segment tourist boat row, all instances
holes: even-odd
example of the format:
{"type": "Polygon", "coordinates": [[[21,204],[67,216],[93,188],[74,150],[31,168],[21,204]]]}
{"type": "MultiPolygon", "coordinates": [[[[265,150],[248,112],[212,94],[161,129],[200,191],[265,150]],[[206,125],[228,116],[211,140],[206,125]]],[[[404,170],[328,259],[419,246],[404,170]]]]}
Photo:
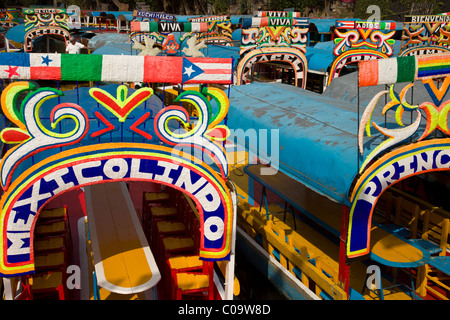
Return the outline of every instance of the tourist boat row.
{"type": "Polygon", "coordinates": [[[274,291],[281,299],[304,300],[449,300],[449,147],[448,108],[449,67],[447,15],[408,16],[404,22],[351,19],[309,19],[295,12],[262,11],[252,16],[180,16],[136,10],[132,12],[84,12],[76,7],[64,8],[2,9],[0,22],[5,31],[5,49],[0,55],[1,101],[2,110],[1,209],[0,273],[4,300],[38,300],[50,297],[61,300],[180,300],[184,299],[217,300],[260,299],[267,285],[250,281],[253,272],[270,281],[274,291]],[[78,54],[65,54],[65,48],[72,36],[87,46],[78,54]]]}

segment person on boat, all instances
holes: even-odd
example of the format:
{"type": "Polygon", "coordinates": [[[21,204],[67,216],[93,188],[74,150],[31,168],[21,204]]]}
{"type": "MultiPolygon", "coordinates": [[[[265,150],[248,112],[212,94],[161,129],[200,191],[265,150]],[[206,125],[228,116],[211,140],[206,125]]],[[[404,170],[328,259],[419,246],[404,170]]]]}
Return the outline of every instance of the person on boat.
{"type": "Polygon", "coordinates": [[[86,46],[79,42],[73,37],[72,38],[71,36],[70,41],[66,47],[66,53],[73,54],[80,54],[80,50],[84,48],[86,48],[86,46]]]}

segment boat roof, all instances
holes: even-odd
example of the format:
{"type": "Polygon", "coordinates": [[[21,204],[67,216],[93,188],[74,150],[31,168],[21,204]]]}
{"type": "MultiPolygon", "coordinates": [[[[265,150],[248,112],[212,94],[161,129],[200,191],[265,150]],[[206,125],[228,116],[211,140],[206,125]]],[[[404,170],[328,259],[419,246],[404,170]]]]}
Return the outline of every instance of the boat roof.
{"type": "Polygon", "coordinates": [[[24,42],[25,28],[25,24],[20,24],[11,28],[6,32],[5,37],[10,40],[14,41],[18,43],[22,43],[24,42]]]}
{"type": "MultiPolygon", "coordinates": [[[[255,83],[239,86],[233,86],[230,91],[230,106],[227,124],[231,131],[241,129],[245,132],[278,129],[279,135],[279,146],[273,145],[279,152],[278,170],[303,183],[311,189],[324,195],[334,201],[349,205],[348,194],[361,164],[357,143],[358,124],[365,107],[376,93],[385,89],[385,86],[360,88],[360,111],[358,115],[357,87],[355,74],[350,74],[334,80],[324,94],[320,94],[289,85],[278,83],[255,83]]],[[[268,162],[277,155],[268,142],[268,157],[256,150],[261,147],[261,140],[256,146],[254,141],[238,139],[240,134],[236,134],[237,138],[234,142],[255,153],[255,155],[268,162]]],[[[379,112],[373,112],[372,121],[388,128],[395,127],[394,114],[387,114],[386,118],[379,112]]],[[[370,154],[383,140],[384,136],[372,129],[372,140],[364,144],[364,153],[370,154]]],[[[427,94],[426,89],[417,82],[419,89],[414,91],[414,101],[427,94]]],[[[398,93],[407,83],[394,87],[398,93]]],[[[273,160],[271,166],[276,168],[276,160],[273,160]]],[[[273,136],[272,132],[266,132],[268,136],[273,136]]]]}
{"type": "MultiPolygon", "coordinates": [[[[279,129],[279,169],[283,172],[297,180],[301,181],[315,191],[325,195],[337,202],[344,202],[351,183],[358,170],[357,165],[357,127],[355,105],[345,101],[339,101],[292,86],[278,83],[253,83],[248,85],[238,86],[232,86],[230,94],[230,107],[228,117],[228,125],[231,130],[241,129],[246,130],[279,129]]],[[[273,151],[269,149],[269,154],[273,155],[273,151]]]]}

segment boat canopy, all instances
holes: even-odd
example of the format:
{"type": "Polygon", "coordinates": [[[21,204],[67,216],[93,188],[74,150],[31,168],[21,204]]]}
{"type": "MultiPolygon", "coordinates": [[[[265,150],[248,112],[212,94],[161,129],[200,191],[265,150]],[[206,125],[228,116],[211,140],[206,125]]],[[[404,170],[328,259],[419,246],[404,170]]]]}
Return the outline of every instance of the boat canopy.
{"type": "MultiPolygon", "coordinates": [[[[357,165],[357,128],[356,105],[343,101],[339,101],[292,86],[281,84],[252,83],[244,86],[233,86],[230,95],[230,105],[228,125],[231,130],[235,130],[236,142],[242,145],[236,130],[241,129],[248,134],[253,128],[262,140],[260,130],[267,129],[272,131],[266,134],[274,139],[274,130],[279,130],[279,146],[273,143],[268,153],[272,159],[271,167],[275,167],[273,158],[276,156],[274,148],[279,149],[279,165],[278,169],[297,180],[301,181],[315,191],[325,195],[336,202],[345,202],[349,188],[358,170],[357,165]]],[[[247,145],[250,151],[257,152],[257,145],[247,145]]],[[[265,159],[264,154],[257,154],[260,158],[265,159]]],[[[261,144],[265,141],[257,141],[261,144]]]]}
{"type": "Polygon", "coordinates": [[[111,15],[110,14],[114,15],[116,19],[121,15],[122,15],[127,19],[125,20],[132,21],[133,19],[133,11],[89,11],[88,13],[95,17],[98,16],[100,16],[103,12],[107,15],[111,15]]]}
{"type": "Polygon", "coordinates": [[[6,33],[5,37],[9,40],[10,40],[14,41],[18,43],[22,43],[24,42],[25,30],[25,24],[20,24],[18,25],[13,27],[9,29],[6,33]]]}
{"type": "MultiPolygon", "coordinates": [[[[265,162],[270,162],[270,166],[281,171],[334,201],[348,205],[350,204],[348,197],[350,189],[361,164],[357,142],[358,122],[366,105],[374,95],[367,100],[373,89],[363,94],[364,98],[360,103],[360,114],[358,115],[358,105],[356,97],[356,79],[350,75],[338,78],[323,95],[292,86],[278,83],[254,83],[241,86],[232,86],[230,94],[230,105],[228,125],[235,135],[234,142],[260,158],[265,162]],[[264,135],[260,130],[279,130],[279,146],[274,140],[270,143],[263,141],[264,135]],[[251,130],[255,130],[259,139],[257,142],[249,138],[251,130]],[[260,150],[265,142],[267,146],[267,156],[260,150]],[[238,129],[242,129],[246,134],[246,138],[241,139],[238,129]]],[[[374,112],[371,121],[386,127],[395,127],[394,115],[387,114],[386,118],[380,114],[374,112]]],[[[383,140],[383,136],[374,130],[371,142],[364,145],[364,152],[371,153],[383,140]]],[[[265,132],[272,140],[276,139],[275,132],[265,132]]],[[[397,92],[407,84],[399,84],[397,92]]]]}

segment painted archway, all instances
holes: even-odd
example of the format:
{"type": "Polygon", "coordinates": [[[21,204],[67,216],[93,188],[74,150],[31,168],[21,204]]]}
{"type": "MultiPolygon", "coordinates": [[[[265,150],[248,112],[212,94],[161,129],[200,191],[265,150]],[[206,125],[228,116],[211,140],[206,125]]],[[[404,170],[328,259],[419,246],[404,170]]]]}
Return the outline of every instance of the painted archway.
{"type": "Polygon", "coordinates": [[[364,49],[360,50],[351,50],[343,53],[336,58],[330,68],[328,82],[329,86],[332,80],[339,77],[340,73],[344,67],[350,64],[354,64],[360,61],[364,61],[376,59],[380,59],[389,58],[386,54],[372,50],[367,50],[364,49]]]}
{"type": "Polygon", "coordinates": [[[306,85],[307,71],[307,60],[304,54],[300,50],[292,48],[288,48],[278,47],[280,48],[271,47],[269,48],[260,48],[250,51],[240,61],[237,68],[237,84],[242,85],[248,82],[248,76],[252,66],[257,63],[276,62],[284,62],[290,64],[294,70],[295,80],[295,86],[305,89],[306,85]]]}
{"type": "Polygon", "coordinates": [[[449,72],[447,67],[449,59],[446,55],[425,56],[411,56],[361,62],[359,66],[358,85],[361,87],[375,85],[391,84],[389,90],[383,90],[377,93],[367,105],[360,122],[358,136],[358,146],[363,162],[359,169],[360,176],[355,182],[353,189],[349,192],[350,202],[350,211],[346,249],[346,256],[350,259],[359,258],[369,254],[370,250],[370,235],[372,214],[378,199],[384,191],[390,186],[409,177],[433,171],[442,171],[450,169],[450,131],[448,125],[448,117],[450,110],[450,100],[445,100],[450,82],[449,72]],[[395,121],[388,128],[371,121],[372,115],[380,100],[383,115],[390,110],[395,111],[395,121]],[[429,94],[430,101],[409,101],[406,95],[409,89],[413,87],[420,79],[429,94]],[[403,115],[406,111],[411,113],[411,120],[416,115],[415,120],[406,125],[402,120],[403,115]],[[401,89],[400,93],[395,93],[395,84],[412,81],[401,89]],[[438,90],[434,78],[445,78],[438,90]],[[371,131],[372,125],[381,135],[372,136],[371,131]],[[381,97],[389,93],[390,100],[383,103],[381,97]],[[380,137],[383,141],[379,143],[375,142],[380,137]],[[431,137],[432,132],[440,134],[431,137]],[[364,143],[365,135],[369,139],[364,143]],[[376,145],[372,149],[369,145],[376,145]],[[369,152],[366,156],[364,150],[369,152]],[[433,68],[429,68],[432,62],[433,68]]]}
{"type": "Polygon", "coordinates": [[[370,230],[372,214],[376,204],[383,191],[387,189],[390,185],[415,175],[433,171],[450,170],[450,139],[436,139],[424,141],[402,147],[385,155],[368,167],[363,174],[358,180],[352,193],[347,245],[347,255],[348,259],[361,257],[369,254],[370,248],[370,230]]]}
{"type": "Polygon", "coordinates": [[[222,260],[227,258],[230,252],[233,209],[233,201],[224,180],[212,168],[188,155],[176,155],[170,147],[132,143],[109,143],[100,145],[80,147],[56,154],[33,166],[21,174],[11,185],[2,197],[1,206],[0,225],[3,231],[1,244],[0,273],[4,276],[32,273],[34,269],[33,244],[33,231],[41,209],[55,196],[73,189],[92,184],[119,181],[149,181],[167,185],[183,192],[192,198],[199,210],[201,229],[200,257],[207,260],[222,260]]]}
{"type": "Polygon", "coordinates": [[[25,35],[25,41],[24,48],[26,52],[31,52],[33,49],[33,45],[32,41],[36,38],[42,36],[51,35],[55,35],[63,38],[65,42],[65,46],[68,46],[67,45],[70,40],[70,34],[68,30],[64,28],[54,26],[56,27],[42,27],[34,28],[28,31],[25,35]]]}

